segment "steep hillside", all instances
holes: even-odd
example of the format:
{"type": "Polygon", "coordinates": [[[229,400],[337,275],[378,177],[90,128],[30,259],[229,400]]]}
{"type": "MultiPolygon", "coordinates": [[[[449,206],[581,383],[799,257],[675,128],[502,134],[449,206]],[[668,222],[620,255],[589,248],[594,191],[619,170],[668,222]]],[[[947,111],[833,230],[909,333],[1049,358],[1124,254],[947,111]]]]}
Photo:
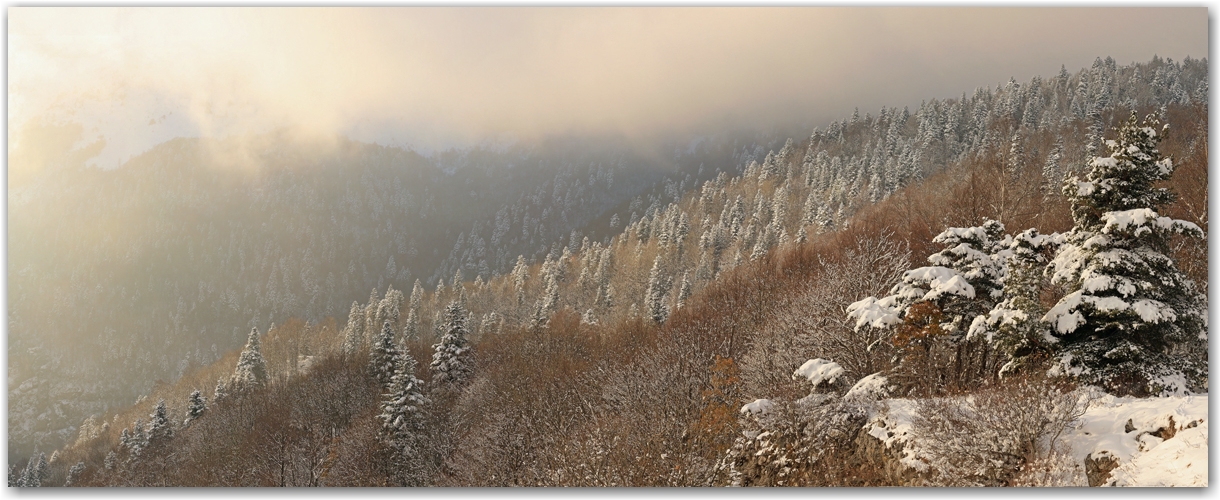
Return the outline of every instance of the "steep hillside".
{"type": "MultiPolygon", "coordinates": [[[[377,288],[367,301],[328,312],[347,321],[280,321],[263,336],[254,331],[241,358],[235,352],[170,384],[157,386],[137,405],[92,419],[50,465],[45,484],[62,484],[74,464],[73,485],[503,485],[916,484],[910,476],[886,474],[883,461],[858,459],[865,447],[859,433],[875,414],[846,402],[856,382],[885,372],[900,397],[934,398],[1010,387],[999,375],[1009,360],[989,341],[934,334],[946,309],[928,310],[913,331],[861,328],[846,313],[850,304],[883,295],[946,242],[933,237],[949,228],[983,227],[990,218],[1008,238],[1027,227],[1046,235],[1073,229],[1072,198],[1059,189],[1067,177],[1085,175],[1087,159],[1101,154],[1132,111],[1161,117],[1171,127],[1159,150],[1177,166],[1167,185],[1180,195],[1164,212],[1206,230],[1206,115],[1206,61],[1162,61],[1123,67],[1099,59],[1091,69],[926,103],[914,112],[887,108],[816,129],[807,140],[791,141],[748,163],[739,175],[722,172],[697,185],[698,174],[662,184],[662,190],[601,211],[625,226],[613,239],[569,235],[565,244],[539,248],[541,261],[479,253],[479,242],[504,241],[519,213],[500,209],[495,226],[476,222],[439,269],[455,272],[432,284],[417,279],[409,291],[377,288]],[[815,359],[834,360],[825,379],[793,372],[815,359]],[[188,424],[188,395],[197,389],[208,397],[207,409],[188,424]],[[757,420],[763,405],[747,402],[774,401],[781,420],[757,420]],[[266,378],[247,376],[254,351],[265,361],[266,378]],[[153,402],[163,400],[168,423],[146,430],[144,420],[161,421],[153,402]],[[765,449],[778,461],[763,464],[742,451],[765,449]],[[508,273],[482,275],[480,261],[508,273]],[[910,345],[918,345],[927,356],[908,355],[910,345]]],[[[1206,291],[1206,244],[1194,238],[1173,239],[1172,255],[1179,268],[1206,291]]],[[[1028,372],[1041,396],[1073,393],[1072,380],[1045,382],[1028,372]]],[[[1034,301],[1054,306],[1066,290],[1038,282],[1034,301]]],[[[520,244],[529,236],[532,216],[524,215],[520,244]]],[[[571,182],[553,183],[554,200],[571,182]]],[[[988,476],[1000,484],[1013,484],[1011,477],[988,476]]]]}
{"type": "Polygon", "coordinates": [[[688,185],[731,169],[755,150],[772,145],[765,137],[741,133],[706,139],[695,149],[686,142],[643,146],[616,139],[558,138],[544,143],[444,152],[428,158],[409,151],[347,141],[305,143],[288,133],[222,140],[177,139],[161,145],[112,171],[84,168],[70,158],[54,160],[36,176],[9,187],[9,344],[10,360],[10,457],[60,446],[86,416],[129,404],[156,384],[172,381],[240,346],[251,327],[278,323],[295,316],[316,322],[345,311],[352,300],[367,298],[370,289],[407,288],[418,278],[431,285],[460,267],[472,278],[510,270],[519,254],[539,256],[581,234],[603,239],[609,229],[587,230],[590,221],[611,219],[611,209],[664,184],[688,185]]]}

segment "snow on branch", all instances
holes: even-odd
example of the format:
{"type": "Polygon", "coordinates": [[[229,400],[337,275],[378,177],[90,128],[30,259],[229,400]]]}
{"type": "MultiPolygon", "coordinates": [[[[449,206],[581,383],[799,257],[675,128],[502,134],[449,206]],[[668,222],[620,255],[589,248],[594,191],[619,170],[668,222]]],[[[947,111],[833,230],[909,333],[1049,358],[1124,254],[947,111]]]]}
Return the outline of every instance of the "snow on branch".
{"type": "Polygon", "coordinates": [[[807,361],[791,375],[793,379],[802,378],[806,378],[815,388],[824,382],[833,383],[845,372],[842,366],[832,361],[816,358],[807,361]]]}

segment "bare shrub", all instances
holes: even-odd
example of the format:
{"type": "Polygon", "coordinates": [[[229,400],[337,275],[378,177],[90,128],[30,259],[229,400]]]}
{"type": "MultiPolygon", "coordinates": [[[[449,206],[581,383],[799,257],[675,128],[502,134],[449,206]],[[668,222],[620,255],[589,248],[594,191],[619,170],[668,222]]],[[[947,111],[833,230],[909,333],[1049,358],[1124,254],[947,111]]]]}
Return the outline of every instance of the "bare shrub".
{"type": "Polygon", "coordinates": [[[877,401],[864,397],[842,397],[835,393],[816,392],[798,400],[783,399],[760,401],[751,404],[749,410],[744,410],[741,425],[743,431],[717,466],[715,483],[742,486],[873,486],[883,484],[878,464],[863,462],[858,459],[858,438],[870,415],[875,412],[877,401]]]}
{"type": "Polygon", "coordinates": [[[964,396],[928,398],[916,401],[916,414],[912,419],[917,454],[928,461],[935,474],[929,481],[934,485],[953,486],[995,486],[1011,484],[1023,465],[1053,458],[1058,438],[1083,415],[1089,404],[1089,396],[1068,386],[1060,385],[1041,379],[1022,378],[1009,381],[999,387],[964,396]]]}
{"type": "Polygon", "coordinates": [[[792,383],[789,374],[806,360],[819,357],[832,360],[843,366],[849,378],[857,379],[888,368],[891,349],[883,333],[870,329],[854,329],[854,323],[843,313],[848,305],[867,296],[881,294],[901,278],[902,274],[909,266],[910,253],[905,244],[893,240],[891,234],[885,233],[878,236],[860,238],[840,255],[819,256],[820,272],[799,292],[783,299],[770,319],[755,337],[741,363],[746,394],[760,396],[765,394],[773,396],[791,389],[792,383]]]}
{"type": "Polygon", "coordinates": [[[1084,487],[1088,486],[1085,470],[1082,463],[1076,460],[1067,453],[1059,451],[1054,451],[1045,456],[1024,464],[1013,478],[1010,485],[1020,487],[1084,487]]]}

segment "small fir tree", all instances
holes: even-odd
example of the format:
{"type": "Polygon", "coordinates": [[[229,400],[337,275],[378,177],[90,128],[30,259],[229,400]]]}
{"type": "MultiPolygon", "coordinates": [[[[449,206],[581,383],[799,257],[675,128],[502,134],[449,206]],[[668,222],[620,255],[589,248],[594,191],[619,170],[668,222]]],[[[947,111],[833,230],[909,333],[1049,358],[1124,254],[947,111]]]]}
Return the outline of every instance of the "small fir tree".
{"type": "Polygon", "coordinates": [[[415,377],[416,361],[406,350],[396,351],[393,363],[395,368],[387,392],[383,397],[381,407],[382,434],[388,446],[393,450],[394,470],[399,484],[406,486],[422,486],[426,484],[424,480],[425,451],[422,438],[425,431],[426,407],[429,402],[422,392],[422,382],[415,377]]]}
{"type": "Polygon", "coordinates": [[[224,379],[222,378],[218,380],[214,390],[214,394],[213,401],[218,403],[224,399],[226,399],[229,394],[227,385],[224,379]]]}
{"type": "Polygon", "coordinates": [[[268,375],[265,361],[260,351],[259,330],[255,327],[250,332],[247,343],[240,355],[232,379],[232,385],[236,388],[242,390],[254,389],[264,386],[268,380],[268,375]]]}
{"type": "Polygon", "coordinates": [[[431,367],[434,387],[441,390],[459,387],[467,382],[473,371],[471,349],[467,340],[468,333],[467,325],[468,313],[458,300],[453,300],[446,308],[443,320],[443,332],[438,343],[433,346],[434,352],[431,367]]]}
{"type": "Polygon", "coordinates": [[[394,330],[389,321],[385,321],[380,332],[374,340],[370,349],[369,366],[370,373],[383,385],[389,384],[394,374],[395,367],[394,362],[399,350],[394,341],[394,330]]]}
{"type": "Polygon", "coordinates": [[[662,263],[662,256],[658,255],[650,272],[648,286],[645,297],[645,303],[649,317],[655,323],[664,323],[670,314],[670,310],[666,300],[671,284],[669,278],[665,275],[662,263]]]}
{"type": "Polygon", "coordinates": [[[84,470],[86,468],[84,461],[80,461],[68,469],[65,479],[64,487],[69,487],[73,486],[76,480],[84,470]]]}
{"type": "Polygon", "coordinates": [[[364,336],[363,330],[364,320],[364,308],[360,306],[357,302],[353,301],[349,313],[349,317],[346,325],[343,331],[344,335],[344,341],[342,345],[342,352],[348,356],[355,354],[360,349],[364,336]]]}
{"type": "Polygon", "coordinates": [[[148,434],[150,443],[154,444],[162,442],[173,436],[173,429],[169,421],[167,410],[164,399],[160,399],[155,407],[153,412],[150,416],[148,434]]]}
{"type": "Polygon", "coordinates": [[[1032,228],[1013,236],[1007,257],[1007,270],[1003,291],[1003,299],[987,315],[975,317],[967,338],[983,338],[994,346],[1003,363],[999,369],[1000,375],[1019,371],[1033,360],[1047,357],[1057,341],[1050,333],[1049,325],[1040,320],[1046,311],[1039,298],[1043,288],[1043,274],[1050,255],[1054,254],[1062,240],[1060,234],[1042,235],[1032,228]]]}
{"type": "Polygon", "coordinates": [[[182,425],[187,425],[196,419],[198,419],[207,409],[206,397],[202,396],[201,391],[195,389],[190,395],[188,399],[187,412],[187,416],[182,425]]]}

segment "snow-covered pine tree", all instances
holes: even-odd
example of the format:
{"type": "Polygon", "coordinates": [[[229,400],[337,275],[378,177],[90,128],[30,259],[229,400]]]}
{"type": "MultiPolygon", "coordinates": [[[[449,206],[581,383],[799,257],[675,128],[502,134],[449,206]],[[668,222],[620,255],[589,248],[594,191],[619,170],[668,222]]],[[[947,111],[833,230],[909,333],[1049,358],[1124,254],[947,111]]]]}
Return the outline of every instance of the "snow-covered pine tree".
{"type": "Polygon", "coordinates": [[[593,308],[589,308],[583,314],[581,318],[581,324],[593,325],[597,324],[596,316],[593,308]]]}
{"type": "Polygon", "coordinates": [[[229,395],[227,385],[224,378],[219,378],[214,390],[214,395],[213,399],[214,403],[218,403],[229,395]]]}
{"type": "Polygon", "coordinates": [[[359,351],[362,346],[365,336],[364,331],[364,308],[359,305],[356,301],[353,301],[349,314],[348,322],[344,329],[344,340],[342,347],[344,355],[350,356],[359,351]]]}
{"type": "Polygon", "coordinates": [[[400,310],[404,300],[404,294],[390,285],[381,301],[379,302],[377,316],[381,322],[389,321],[393,325],[397,325],[400,317],[400,310]]]}
{"type": "Polygon", "coordinates": [[[48,474],[48,463],[44,453],[40,453],[34,469],[32,476],[31,476],[35,483],[31,485],[36,487],[41,486],[41,482],[47,478],[48,474]]]}
{"type": "Polygon", "coordinates": [[[1041,304],[1039,296],[1043,289],[1043,275],[1050,255],[1054,254],[1063,239],[1060,234],[1042,235],[1032,228],[1015,235],[1009,246],[1006,275],[1003,290],[1003,299],[986,315],[976,317],[970,327],[968,338],[983,338],[994,346],[1002,364],[999,368],[999,375],[1018,371],[1028,365],[1031,359],[1048,356],[1056,339],[1050,336],[1049,326],[1041,320],[1047,309],[1041,304]]]}
{"type": "Polygon", "coordinates": [[[10,485],[17,487],[41,487],[42,480],[45,479],[47,465],[44,453],[39,453],[37,458],[31,456],[27,463],[26,467],[22,470],[15,481],[10,480],[10,485]]]}
{"type": "Polygon", "coordinates": [[[802,211],[801,225],[806,226],[814,224],[817,219],[818,210],[820,206],[816,197],[817,192],[811,189],[806,198],[802,211]]]}
{"type": "Polygon", "coordinates": [[[422,445],[422,434],[425,430],[426,406],[429,402],[422,392],[422,382],[415,377],[416,361],[406,350],[396,351],[393,362],[394,372],[382,401],[380,419],[383,424],[383,436],[390,448],[394,450],[395,474],[402,486],[423,486],[425,468],[424,451],[422,445]]]}
{"type": "Polygon", "coordinates": [[[692,286],[689,277],[689,271],[683,273],[683,277],[679,289],[676,306],[680,309],[685,306],[685,302],[690,296],[692,292],[692,286]]]}
{"type": "Polygon", "coordinates": [[[539,298],[530,319],[530,327],[534,329],[547,327],[550,319],[555,312],[558,306],[559,299],[558,284],[552,275],[547,275],[543,277],[544,285],[544,294],[539,298]]]}
{"type": "Polygon", "coordinates": [[[410,341],[418,338],[419,334],[419,318],[416,310],[413,309],[408,311],[408,316],[404,326],[403,335],[404,342],[410,341]]]}
{"type": "Polygon", "coordinates": [[[1175,168],[1171,159],[1162,157],[1157,147],[1165,128],[1151,115],[1138,124],[1134,111],[1114,140],[1105,141],[1111,155],[1091,159],[1084,180],[1074,176],[1065,184],[1064,193],[1071,201],[1075,227],[1067,234],[1066,243],[1048,268],[1053,283],[1066,287],[1067,293],[1044,317],[1060,341],[1058,373],[1070,375],[1121,394],[1141,394],[1198,389],[1205,380],[1207,367],[1192,363],[1185,357],[1171,354],[1174,348],[1193,342],[1206,342],[1206,300],[1168,255],[1170,239],[1173,235],[1205,236],[1194,223],[1159,216],[1157,210],[1175,200],[1170,189],[1153,187],[1155,183],[1169,179],[1175,168]]]}
{"type": "Polygon", "coordinates": [[[473,354],[467,340],[468,330],[466,325],[468,313],[458,300],[453,300],[446,308],[443,320],[443,332],[438,343],[433,345],[434,353],[431,365],[433,385],[436,389],[441,390],[459,387],[467,382],[473,371],[473,354]]]}
{"type": "Polygon", "coordinates": [[[73,486],[73,484],[80,475],[85,470],[85,464],[83,460],[70,467],[65,477],[64,487],[68,487],[73,486]]]}
{"type": "Polygon", "coordinates": [[[1051,152],[1048,156],[1044,165],[1043,172],[1044,190],[1047,198],[1054,196],[1058,190],[1062,182],[1062,175],[1060,172],[1060,161],[1062,158],[1063,146],[1061,141],[1057,141],[1051,152]]]}
{"type": "Polygon", "coordinates": [[[928,355],[934,347],[953,348],[954,376],[964,376],[963,367],[973,362],[984,368],[987,359],[973,360],[966,333],[977,317],[988,314],[1002,298],[1006,269],[1005,262],[1011,237],[1003,235],[1003,224],[988,219],[982,226],[963,228],[949,228],[935,237],[933,241],[944,245],[944,249],[928,257],[928,262],[933,265],[907,271],[885,298],[869,297],[851,304],[847,308],[847,316],[856,320],[855,328],[892,329],[891,342],[897,350],[899,364],[894,375],[911,383],[921,383],[918,362],[909,360],[908,355],[914,354],[917,358],[928,355]]]}
{"type": "Polygon", "coordinates": [[[650,272],[645,298],[645,305],[647,309],[648,318],[658,324],[664,323],[669,316],[670,310],[665,299],[671,286],[670,280],[665,274],[662,264],[662,256],[658,255],[650,272]]]}
{"type": "Polygon", "coordinates": [[[377,317],[377,311],[380,300],[376,288],[372,288],[369,298],[365,304],[363,313],[364,319],[364,323],[362,345],[366,345],[379,330],[380,323],[377,317]]]}
{"type": "Polygon", "coordinates": [[[268,374],[266,368],[266,363],[260,352],[259,330],[255,326],[249,334],[247,343],[240,355],[233,375],[231,385],[238,390],[246,390],[261,387],[268,381],[268,374]]]}
{"type": "Polygon", "coordinates": [[[197,388],[190,395],[188,399],[187,410],[187,414],[183,424],[184,426],[189,424],[193,421],[201,416],[207,409],[206,399],[197,388]]]}
{"type": "Polygon", "coordinates": [[[143,450],[147,448],[149,441],[143,418],[138,418],[134,425],[128,441],[131,458],[140,456],[143,450]]]}
{"type": "Polygon", "coordinates": [[[519,255],[516,264],[511,273],[513,280],[514,286],[517,296],[517,303],[518,307],[524,306],[525,290],[525,285],[528,278],[528,270],[523,255],[519,255]]]}
{"type": "Polygon", "coordinates": [[[371,374],[383,386],[391,382],[395,370],[395,358],[400,351],[394,341],[394,328],[388,320],[383,323],[382,328],[371,344],[369,359],[369,369],[371,374]]]}
{"type": "Polygon", "coordinates": [[[156,444],[168,439],[173,436],[173,428],[169,421],[166,405],[164,399],[160,399],[155,407],[153,412],[150,417],[148,433],[148,437],[150,444],[156,444]]]}
{"type": "Polygon", "coordinates": [[[409,306],[410,310],[416,312],[418,315],[422,300],[424,291],[420,280],[416,279],[414,283],[411,295],[409,301],[409,306]]]}

